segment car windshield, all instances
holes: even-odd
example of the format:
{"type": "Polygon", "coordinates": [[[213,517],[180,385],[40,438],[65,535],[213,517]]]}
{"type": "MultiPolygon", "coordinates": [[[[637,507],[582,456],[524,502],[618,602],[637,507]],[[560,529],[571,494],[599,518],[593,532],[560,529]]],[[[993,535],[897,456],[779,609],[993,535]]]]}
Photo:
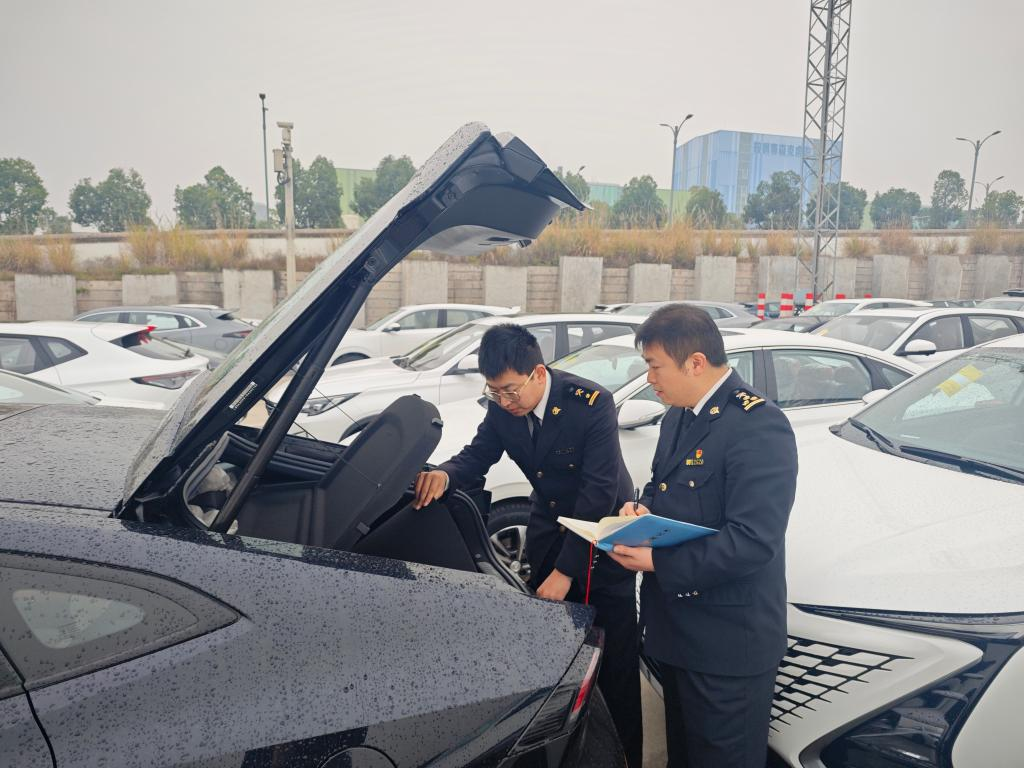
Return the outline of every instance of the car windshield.
{"type": "Polygon", "coordinates": [[[552,363],[551,367],[592,381],[614,393],[633,380],[647,372],[647,366],[637,349],[615,345],[594,345],[570,354],[552,363]]]}
{"type": "Polygon", "coordinates": [[[386,315],[382,318],[367,326],[366,330],[370,331],[379,330],[393,322],[396,318],[405,312],[405,309],[400,309],[386,315]]]}
{"type": "Polygon", "coordinates": [[[649,316],[653,311],[663,305],[660,304],[633,304],[622,309],[618,314],[632,316],[649,316]]]}
{"type": "Polygon", "coordinates": [[[444,364],[455,355],[475,344],[490,326],[477,323],[471,323],[459,327],[432,339],[417,347],[406,356],[395,359],[396,364],[408,369],[420,371],[431,370],[444,364]]]}
{"type": "Polygon", "coordinates": [[[871,429],[905,457],[937,462],[981,474],[988,464],[1024,474],[1024,348],[999,348],[981,347],[945,362],[911,380],[859,414],[855,419],[871,429]]]}
{"type": "Polygon", "coordinates": [[[1004,299],[993,299],[983,301],[978,304],[979,308],[993,309],[1016,310],[1024,309],[1024,300],[1004,299]]]}
{"type": "Polygon", "coordinates": [[[849,313],[856,307],[856,303],[848,302],[826,301],[802,312],[802,316],[814,316],[837,317],[849,313]]]}
{"type": "Polygon", "coordinates": [[[0,405],[15,403],[46,404],[68,404],[77,405],[98,403],[97,399],[85,394],[71,391],[66,391],[43,382],[33,381],[0,370],[0,405]]]}
{"type": "Polygon", "coordinates": [[[813,333],[831,338],[863,345],[879,350],[886,350],[916,319],[872,314],[871,316],[859,315],[840,317],[829,322],[813,333]]]}

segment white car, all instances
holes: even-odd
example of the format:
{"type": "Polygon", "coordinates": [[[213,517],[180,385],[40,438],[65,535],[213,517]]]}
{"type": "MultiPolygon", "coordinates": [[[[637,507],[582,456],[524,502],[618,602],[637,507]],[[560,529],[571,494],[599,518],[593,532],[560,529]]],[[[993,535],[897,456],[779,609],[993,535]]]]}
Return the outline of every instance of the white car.
{"type": "MultiPolygon", "coordinates": [[[[603,339],[632,333],[643,319],[599,314],[549,314],[482,318],[463,325],[425,343],[407,355],[393,358],[381,357],[357,361],[326,369],[292,428],[292,434],[305,434],[327,442],[338,442],[361,429],[401,395],[414,394],[437,405],[480,395],[485,381],[478,371],[477,355],[480,339],[488,328],[498,323],[514,322],[528,328],[537,339],[547,362],[603,339]]],[[[280,400],[288,381],[283,379],[270,392],[267,399],[271,408],[280,400]]]]}
{"type": "Polygon", "coordinates": [[[0,369],[16,372],[38,380],[79,391],[100,399],[105,404],[136,407],[166,409],[176,400],[183,388],[198,374],[208,368],[208,359],[166,341],[151,337],[147,326],[112,323],[62,322],[0,323],[0,369]]]}
{"type": "MultiPolygon", "coordinates": [[[[782,407],[793,424],[834,423],[863,406],[862,398],[870,392],[889,389],[920,370],[899,358],[840,341],[781,331],[750,331],[722,330],[729,363],[753,388],[766,393],[782,407]]],[[[659,432],[658,422],[666,409],[647,382],[647,366],[629,335],[596,344],[556,361],[552,366],[596,382],[612,393],[619,411],[620,441],[624,459],[633,481],[641,486],[648,479],[659,432]]],[[[497,544],[506,551],[514,570],[524,566],[522,555],[531,488],[526,478],[506,455],[487,474],[485,489],[491,493],[492,507],[487,526],[497,544]]],[[[482,404],[474,398],[439,407],[444,424],[441,441],[430,460],[436,465],[448,459],[471,440],[484,415],[482,404]]]]}
{"type": "Polygon", "coordinates": [[[1024,735],[1018,707],[1024,680],[1024,400],[1024,336],[1014,336],[977,347],[921,373],[840,425],[796,426],[801,473],[787,535],[789,650],[780,668],[772,713],[771,748],[789,766],[979,766],[1005,768],[1022,765],[1024,735]]]}
{"type": "Polygon", "coordinates": [[[338,347],[331,364],[336,365],[366,358],[404,355],[423,343],[449,330],[476,319],[493,316],[515,314],[519,308],[465,304],[422,304],[402,307],[371,324],[364,330],[352,329],[347,332],[338,347]]]}
{"type": "Polygon", "coordinates": [[[830,321],[810,333],[863,345],[904,358],[922,367],[927,367],[952,357],[967,348],[999,338],[1024,332],[1024,312],[973,307],[953,307],[863,311],[851,313],[830,321]]]}
{"type": "Polygon", "coordinates": [[[800,316],[823,317],[837,317],[857,311],[889,309],[900,309],[918,307],[928,307],[932,306],[929,302],[905,299],[877,297],[858,299],[833,299],[824,301],[800,313],[800,316]]]}

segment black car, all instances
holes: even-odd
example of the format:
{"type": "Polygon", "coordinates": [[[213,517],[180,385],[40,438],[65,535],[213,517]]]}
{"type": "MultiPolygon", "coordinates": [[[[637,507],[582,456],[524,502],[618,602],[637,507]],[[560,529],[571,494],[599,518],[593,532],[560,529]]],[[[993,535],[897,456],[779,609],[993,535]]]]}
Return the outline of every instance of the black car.
{"type": "Polygon", "coordinates": [[[215,370],[203,373],[166,414],[79,406],[0,405],[0,766],[290,766],[372,768],[403,766],[622,766],[623,757],[601,697],[592,687],[602,654],[590,607],[536,599],[494,555],[474,501],[460,494],[413,512],[409,485],[436,445],[443,427],[433,406],[414,396],[401,397],[346,448],[286,434],[373,284],[415,247],[464,256],[537,237],[562,207],[584,207],[522,140],[470,123],[450,138],[403,189],[327,260],[215,370]],[[298,363],[287,390],[261,428],[239,425],[265,392],[298,363]]]}

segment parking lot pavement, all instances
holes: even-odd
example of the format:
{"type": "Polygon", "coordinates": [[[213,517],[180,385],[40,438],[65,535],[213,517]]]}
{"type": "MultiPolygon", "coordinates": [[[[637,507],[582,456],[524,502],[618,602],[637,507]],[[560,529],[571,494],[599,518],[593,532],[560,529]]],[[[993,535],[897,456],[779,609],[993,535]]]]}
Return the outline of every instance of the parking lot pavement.
{"type": "Polygon", "coordinates": [[[667,762],[664,723],[664,712],[662,699],[641,674],[641,692],[644,735],[643,762],[643,768],[664,768],[667,762]]]}

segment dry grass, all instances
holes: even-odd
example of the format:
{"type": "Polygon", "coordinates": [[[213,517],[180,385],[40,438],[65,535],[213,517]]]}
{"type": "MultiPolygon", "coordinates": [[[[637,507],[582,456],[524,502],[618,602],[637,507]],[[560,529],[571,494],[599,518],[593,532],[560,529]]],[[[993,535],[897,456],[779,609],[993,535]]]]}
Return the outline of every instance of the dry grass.
{"type": "Polygon", "coordinates": [[[704,255],[739,257],[743,250],[743,243],[737,235],[731,232],[725,231],[703,230],[701,234],[701,250],[704,255]]]}
{"type": "Polygon", "coordinates": [[[60,274],[70,274],[74,272],[75,258],[73,242],[70,236],[62,236],[48,240],[45,246],[46,257],[49,264],[50,271],[60,274]]]}
{"type": "Polygon", "coordinates": [[[921,254],[921,249],[917,240],[908,229],[894,228],[882,230],[879,236],[878,248],[880,253],[890,255],[902,255],[911,256],[921,254]]]}
{"type": "Polygon", "coordinates": [[[985,227],[973,230],[969,238],[968,247],[970,254],[994,254],[999,252],[1001,243],[1000,230],[990,227],[985,227]]]}
{"type": "Polygon", "coordinates": [[[797,249],[797,241],[792,232],[780,230],[769,230],[765,236],[764,247],[767,255],[783,256],[794,255],[797,249]]]}
{"type": "Polygon", "coordinates": [[[926,255],[958,255],[960,251],[959,241],[955,238],[923,238],[921,242],[921,252],[926,255]]]}
{"type": "Polygon", "coordinates": [[[0,241],[0,272],[23,273],[39,273],[44,271],[44,251],[32,237],[2,237],[0,241]]]}
{"type": "Polygon", "coordinates": [[[1024,232],[1013,232],[1004,235],[1000,243],[1000,249],[1002,253],[1012,256],[1024,256],[1024,232]]]}
{"type": "Polygon", "coordinates": [[[122,254],[125,254],[139,266],[143,268],[161,266],[164,261],[164,253],[161,232],[154,227],[131,227],[128,232],[122,247],[122,254]]]}
{"type": "Polygon", "coordinates": [[[865,258],[873,255],[875,251],[874,243],[868,238],[856,237],[841,238],[842,248],[842,256],[849,258],[865,258]]]}

